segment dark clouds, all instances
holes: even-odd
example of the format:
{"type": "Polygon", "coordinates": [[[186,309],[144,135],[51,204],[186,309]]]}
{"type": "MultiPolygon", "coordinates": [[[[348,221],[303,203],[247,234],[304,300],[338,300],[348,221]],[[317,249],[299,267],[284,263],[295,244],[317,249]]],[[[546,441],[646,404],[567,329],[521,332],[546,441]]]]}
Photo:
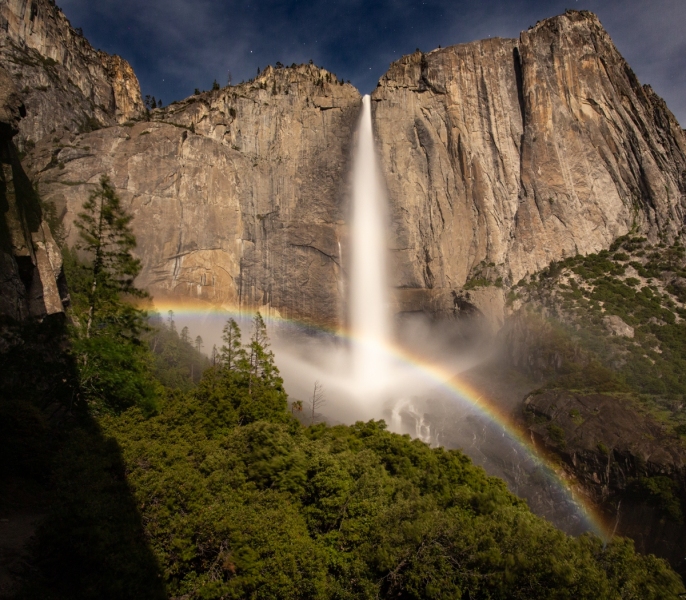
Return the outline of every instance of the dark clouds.
{"type": "Polygon", "coordinates": [[[137,72],[144,94],[153,94],[167,102],[189,96],[195,88],[208,89],[215,78],[224,86],[230,69],[234,83],[254,76],[257,68],[280,61],[286,64],[305,62],[310,59],[356,85],[363,92],[370,92],[391,61],[418,48],[426,50],[492,36],[513,37],[537,21],[563,12],[568,7],[595,11],[642,82],[651,84],[666,100],[681,122],[686,125],[686,39],[682,34],[686,21],[686,2],[682,0],[587,0],[582,4],[574,0],[487,0],[477,1],[443,0],[296,0],[286,1],[264,0],[60,0],[60,5],[74,26],[81,27],[93,45],[126,58],[137,72]]]}

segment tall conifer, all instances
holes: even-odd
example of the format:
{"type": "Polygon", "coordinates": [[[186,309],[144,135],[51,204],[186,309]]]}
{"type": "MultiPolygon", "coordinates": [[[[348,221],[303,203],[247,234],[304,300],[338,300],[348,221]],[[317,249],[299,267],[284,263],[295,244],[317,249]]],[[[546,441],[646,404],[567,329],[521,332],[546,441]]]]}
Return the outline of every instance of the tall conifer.
{"type": "Polygon", "coordinates": [[[132,216],[127,214],[108,177],[103,176],[97,189],[91,193],[75,223],[79,230],[80,242],[76,247],[92,257],[90,273],[90,289],[88,295],[88,312],[86,330],[86,338],[90,337],[93,322],[101,313],[116,312],[121,305],[120,293],[140,297],[147,295],[134,286],[134,280],[141,270],[141,263],[131,253],[136,246],[136,241],[130,226],[132,216]]]}
{"type": "Polygon", "coordinates": [[[240,366],[241,361],[245,360],[245,351],[242,347],[241,334],[240,328],[234,319],[230,318],[224,327],[222,337],[224,344],[221,348],[220,353],[221,361],[225,369],[229,371],[235,370],[240,366]]]}

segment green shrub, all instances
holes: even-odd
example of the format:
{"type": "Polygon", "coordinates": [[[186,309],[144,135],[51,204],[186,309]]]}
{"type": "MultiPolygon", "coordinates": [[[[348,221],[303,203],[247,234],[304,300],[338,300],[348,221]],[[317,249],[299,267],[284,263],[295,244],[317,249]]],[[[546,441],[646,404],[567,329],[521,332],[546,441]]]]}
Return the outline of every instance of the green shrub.
{"type": "Polygon", "coordinates": [[[549,434],[551,439],[556,445],[564,447],[566,445],[565,434],[564,430],[559,426],[554,424],[550,424],[547,428],[549,434]]]}
{"type": "Polygon", "coordinates": [[[683,524],[683,518],[682,503],[678,495],[677,485],[671,478],[664,476],[653,476],[651,477],[642,477],[632,483],[631,489],[632,493],[654,505],[666,516],[679,524],[683,524]]]}

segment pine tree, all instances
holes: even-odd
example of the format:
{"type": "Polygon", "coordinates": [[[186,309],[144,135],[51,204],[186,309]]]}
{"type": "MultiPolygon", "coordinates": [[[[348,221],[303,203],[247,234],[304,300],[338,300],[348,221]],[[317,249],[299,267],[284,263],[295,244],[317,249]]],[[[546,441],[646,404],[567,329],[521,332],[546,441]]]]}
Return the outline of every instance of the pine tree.
{"type": "Polygon", "coordinates": [[[262,383],[271,386],[281,382],[278,369],[274,362],[274,353],[268,348],[270,346],[267,333],[266,325],[259,311],[253,316],[253,331],[248,348],[249,390],[251,393],[254,380],[260,379],[262,383]]]}
{"type": "Polygon", "coordinates": [[[125,212],[118,197],[107,176],[103,176],[100,181],[100,185],[89,197],[75,223],[79,231],[80,241],[77,248],[92,256],[92,260],[90,276],[91,282],[88,298],[88,311],[86,337],[90,337],[93,321],[109,312],[116,311],[121,305],[121,293],[143,298],[146,293],[134,286],[134,279],[140,273],[141,263],[131,253],[136,246],[136,241],[130,226],[132,217],[125,212]]]}
{"type": "Polygon", "coordinates": [[[245,351],[242,347],[241,338],[241,332],[239,326],[232,317],[227,322],[223,329],[222,340],[225,342],[220,351],[220,355],[223,366],[227,371],[233,371],[238,369],[245,360],[246,355],[245,351]]]}
{"type": "Polygon", "coordinates": [[[190,344],[190,339],[189,330],[187,326],[183,326],[180,336],[182,342],[189,344],[190,344]]]}
{"type": "Polygon", "coordinates": [[[202,338],[199,334],[195,339],[195,347],[198,352],[202,351],[203,344],[203,340],[202,338]]]}
{"type": "Polygon", "coordinates": [[[155,387],[150,377],[148,348],[139,339],[146,327],[146,313],[136,308],[127,298],[146,297],[147,293],[135,287],[134,280],[141,267],[139,260],[131,254],[137,243],[130,227],[131,216],[127,214],[108,178],[103,176],[97,189],[92,192],[75,222],[79,232],[78,254],[74,251],[65,251],[65,268],[73,300],[72,314],[74,323],[72,345],[79,370],[80,396],[99,410],[121,410],[136,403],[149,413],[155,410],[155,387]]]}

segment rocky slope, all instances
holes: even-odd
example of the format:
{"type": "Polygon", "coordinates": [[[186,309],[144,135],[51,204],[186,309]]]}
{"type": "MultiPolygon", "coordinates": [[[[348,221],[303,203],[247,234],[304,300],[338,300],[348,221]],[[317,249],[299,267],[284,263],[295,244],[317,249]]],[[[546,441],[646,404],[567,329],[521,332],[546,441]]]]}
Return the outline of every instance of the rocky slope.
{"type": "Polygon", "coordinates": [[[392,65],[373,94],[377,134],[391,203],[395,283],[400,290],[400,309],[452,310],[455,292],[477,275],[506,286],[560,258],[601,250],[635,224],[653,240],[660,232],[674,237],[683,225],[686,184],[686,139],[674,117],[650,88],[641,86],[594,14],[569,10],[566,14],[540,22],[515,40],[493,39],[406,56],[392,65]]]}
{"type": "Polygon", "coordinates": [[[528,394],[520,395],[514,411],[537,445],[556,457],[560,466],[598,508],[606,514],[611,530],[634,539],[638,549],[667,558],[682,575],[686,573],[683,555],[686,533],[686,411],[684,405],[686,390],[686,249],[680,242],[651,244],[644,236],[630,235],[616,239],[609,251],[567,259],[525,279],[508,294],[508,319],[500,334],[505,361],[493,371],[496,379],[510,367],[533,383],[528,394]]]}
{"type": "MultiPolygon", "coordinates": [[[[176,301],[197,300],[217,305],[259,307],[293,318],[340,322],[344,296],[341,250],[346,230],[347,162],[360,102],[358,91],[311,64],[283,68],[268,68],[254,81],[197,95],[152,113],[149,121],[133,122],[80,135],[71,133],[39,143],[30,159],[44,199],[56,204],[69,224],[103,173],[108,174],[131,213],[144,270],[136,283],[148,289],[157,299],[172,296],[176,301]]],[[[76,232],[68,227],[68,243],[74,243],[76,232]]]]}
{"type": "Polygon", "coordinates": [[[75,30],[53,0],[8,0],[0,4],[0,62],[11,74],[27,110],[27,115],[20,125],[16,143],[20,150],[32,149],[34,143],[47,135],[69,131],[85,131],[122,122],[143,112],[139,83],[130,65],[123,59],[94,49],[79,31],[75,30]]]}
{"type": "Polygon", "coordinates": [[[663,425],[644,415],[638,418],[636,410],[616,397],[602,394],[583,394],[558,389],[530,395],[524,404],[533,439],[562,458],[564,468],[591,498],[595,505],[603,509],[617,534],[635,539],[637,550],[644,553],[653,553],[666,559],[683,574],[683,549],[686,543],[686,531],[684,527],[683,496],[686,489],[686,448],[675,439],[670,440],[663,425]]]}
{"type": "Polygon", "coordinates": [[[41,318],[51,314],[63,312],[63,304],[68,298],[62,274],[62,260],[60,251],[44,218],[38,198],[21,164],[12,139],[18,130],[20,119],[25,113],[25,108],[9,74],[0,66],[0,316],[22,321],[30,316],[41,318]]]}

